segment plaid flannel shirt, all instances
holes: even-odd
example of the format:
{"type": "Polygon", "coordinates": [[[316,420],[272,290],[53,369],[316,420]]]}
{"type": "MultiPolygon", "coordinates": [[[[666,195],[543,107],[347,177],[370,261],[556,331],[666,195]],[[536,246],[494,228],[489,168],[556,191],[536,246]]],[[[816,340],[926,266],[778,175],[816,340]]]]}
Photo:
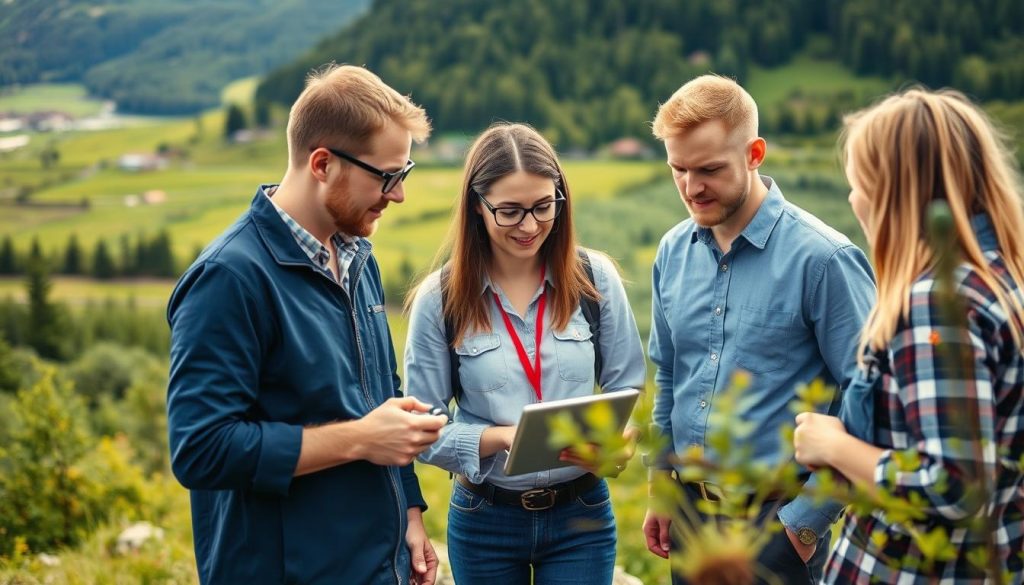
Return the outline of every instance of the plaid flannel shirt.
{"type": "MultiPolygon", "coordinates": [[[[942,527],[948,533],[953,554],[948,560],[929,562],[905,525],[890,522],[881,511],[865,516],[848,513],[845,527],[826,569],[824,583],[951,584],[992,582],[976,563],[987,546],[987,536],[990,531],[1004,583],[1021,584],[1024,579],[1024,447],[1024,358],[1010,331],[1010,318],[975,271],[963,264],[954,272],[955,284],[966,309],[967,330],[943,325],[940,289],[932,274],[925,274],[912,286],[910,316],[901,320],[887,351],[872,355],[873,443],[886,449],[875,468],[875,482],[881,489],[904,498],[916,498],[925,517],[912,527],[923,535],[942,527]],[[987,501],[981,501],[976,490],[983,476],[990,486],[987,501]],[[969,521],[987,517],[991,530],[968,528],[969,521]]],[[[1011,282],[987,217],[977,216],[973,221],[990,267],[1002,281],[1011,282]]],[[[1021,299],[1020,283],[1013,283],[1016,296],[1021,299]]]]}

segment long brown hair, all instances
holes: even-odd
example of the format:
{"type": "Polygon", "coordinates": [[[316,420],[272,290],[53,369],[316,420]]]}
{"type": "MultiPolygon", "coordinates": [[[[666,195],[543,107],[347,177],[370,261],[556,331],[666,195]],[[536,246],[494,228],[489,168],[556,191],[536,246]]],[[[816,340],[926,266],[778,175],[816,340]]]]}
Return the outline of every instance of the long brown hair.
{"type": "MultiPolygon", "coordinates": [[[[500,123],[491,126],[474,141],[467,155],[460,195],[455,208],[446,243],[439,253],[435,268],[440,265],[449,252],[447,278],[441,282],[446,301],[443,307],[444,317],[452,324],[454,344],[458,345],[470,329],[490,330],[491,326],[487,300],[483,295],[483,278],[492,260],[491,244],[482,216],[476,211],[479,204],[477,194],[485,195],[496,181],[515,172],[522,171],[551,179],[565,198],[562,209],[539,252],[555,284],[549,291],[549,306],[552,311],[552,322],[555,329],[564,329],[584,296],[596,300],[600,296],[588,278],[577,254],[572,218],[572,194],[554,149],[536,130],[525,124],[500,123]]],[[[416,293],[415,288],[407,300],[408,307],[416,293]]]]}
{"type": "Polygon", "coordinates": [[[1024,319],[1024,308],[1013,291],[1013,283],[1004,282],[990,269],[970,222],[971,215],[982,211],[990,217],[997,238],[1000,252],[1014,283],[1024,284],[1024,223],[1017,168],[1003,139],[982,111],[958,92],[912,89],[890,97],[875,106],[846,117],[843,141],[844,159],[851,164],[855,180],[869,201],[870,246],[877,279],[878,300],[867,320],[861,339],[861,356],[865,347],[876,350],[884,348],[893,336],[899,319],[910,315],[910,288],[918,277],[932,267],[937,257],[928,242],[925,221],[928,204],[935,199],[947,200],[954,222],[954,233],[963,261],[972,268],[991,290],[1010,319],[1012,334],[1019,347],[1022,341],[1021,323],[1024,319]]]}

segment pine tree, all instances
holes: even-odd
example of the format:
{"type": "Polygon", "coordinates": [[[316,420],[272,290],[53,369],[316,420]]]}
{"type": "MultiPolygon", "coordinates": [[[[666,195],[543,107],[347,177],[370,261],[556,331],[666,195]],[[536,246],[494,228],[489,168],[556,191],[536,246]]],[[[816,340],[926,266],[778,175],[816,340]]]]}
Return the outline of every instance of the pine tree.
{"type": "Polygon", "coordinates": [[[72,233],[69,238],[68,244],[65,253],[63,269],[63,274],[76,275],[81,274],[83,270],[82,251],[77,238],[76,234],[72,233]]]}
{"type": "Polygon", "coordinates": [[[164,277],[173,277],[177,275],[174,264],[174,259],[170,235],[166,230],[162,230],[153,241],[149,244],[149,255],[151,274],[155,276],[164,277]]]}
{"type": "Polygon", "coordinates": [[[28,258],[29,264],[37,264],[43,261],[43,255],[38,238],[34,236],[31,242],[29,256],[28,258]]]}
{"type": "Polygon", "coordinates": [[[101,239],[97,241],[93,259],[93,265],[92,272],[94,277],[98,279],[111,279],[116,275],[116,271],[114,263],[105,241],[101,239]]]}
{"type": "Polygon", "coordinates": [[[224,135],[230,141],[236,132],[247,127],[247,123],[245,114],[241,108],[235,104],[230,104],[227,110],[224,135]]]}
{"type": "Polygon", "coordinates": [[[0,274],[5,275],[12,275],[17,273],[17,263],[12,240],[10,236],[5,236],[0,247],[0,274]]]}
{"type": "Polygon", "coordinates": [[[137,268],[137,257],[133,252],[129,234],[122,234],[120,238],[120,252],[121,258],[120,271],[123,276],[131,276],[135,275],[137,268]]]}
{"type": "Polygon", "coordinates": [[[50,299],[52,283],[48,269],[42,262],[29,265],[26,283],[28,302],[28,344],[42,357],[59,361],[69,356],[69,326],[59,305],[54,304],[50,299]]]}

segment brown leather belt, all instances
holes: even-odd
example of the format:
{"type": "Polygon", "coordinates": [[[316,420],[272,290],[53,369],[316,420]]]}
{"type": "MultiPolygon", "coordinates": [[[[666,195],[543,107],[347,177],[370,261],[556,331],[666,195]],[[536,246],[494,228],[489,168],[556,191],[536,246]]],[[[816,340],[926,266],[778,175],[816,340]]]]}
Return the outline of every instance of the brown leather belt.
{"type": "MultiPolygon", "coordinates": [[[[687,492],[709,502],[719,502],[727,498],[722,488],[710,482],[680,482],[687,492]]],[[[753,494],[746,495],[746,504],[749,505],[755,501],[765,504],[771,503],[785,498],[785,493],[773,491],[763,495],[753,494]]]]}
{"type": "Polygon", "coordinates": [[[521,507],[529,511],[540,511],[573,501],[578,496],[587,492],[600,482],[600,477],[587,473],[577,478],[568,482],[556,484],[546,487],[520,491],[505,489],[486,482],[479,484],[472,483],[464,476],[457,476],[458,483],[469,491],[484,498],[488,503],[521,507]]]}

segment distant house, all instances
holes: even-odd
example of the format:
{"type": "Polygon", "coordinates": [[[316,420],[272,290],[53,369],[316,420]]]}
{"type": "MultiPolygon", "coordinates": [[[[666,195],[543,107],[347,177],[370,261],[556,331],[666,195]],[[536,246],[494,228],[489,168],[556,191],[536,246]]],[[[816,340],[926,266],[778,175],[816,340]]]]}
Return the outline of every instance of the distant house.
{"type": "Polygon", "coordinates": [[[159,170],[167,167],[167,159],[161,156],[149,153],[127,153],[120,156],[117,163],[119,169],[133,172],[159,170]]]}
{"type": "Polygon", "coordinates": [[[23,130],[25,126],[24,121],[19,117],[3,116],[5,117],[0,117],[0,133],[13,132],[17,132],[23,130]]]}
{"type": "Polygon", "coordinates": [[[638,139],[631,137],[625,137],[614,141],[607,146],[607,152],[610,157],[621,159],[648,159],[653,157],[654,153],[650,146],[638,139]]]}
{"type": "Polygon", "coordinates": [[[165,203],[167,198],[166,192],[162,190],[158,190],[149,190],[144,192],[142,196],[142,203],[149,205],[157,205],[165,203]]]}
{"type": "Polygon", "coordinates": [[[27,135],[21,134],[23,135],[18,135],[6,137],[0,137],[0,152],[8,152],[13,151],[28,145],[30,141],[30,137],[27,135]]]}
{"type": "Polygon", "coordinates": [[[28,114],[23,117],[24,123],[32,129],[40,132],[59,131],[70,129],[75,119],[70,115],[64,112],[56,111],[42,111],[28,114]]]}

